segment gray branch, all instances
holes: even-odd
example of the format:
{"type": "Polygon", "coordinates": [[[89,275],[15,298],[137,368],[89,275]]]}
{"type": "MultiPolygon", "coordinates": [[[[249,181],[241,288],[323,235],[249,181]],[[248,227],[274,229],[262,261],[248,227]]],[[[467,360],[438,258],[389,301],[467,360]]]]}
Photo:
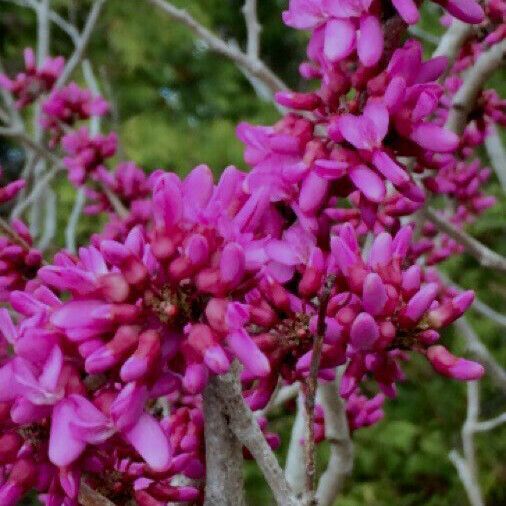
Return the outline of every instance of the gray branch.
{"type": "Polygon", "coordinates": [[[256,461],[274,495],[275,500],[279,506],[295,506],[299,504],[285,478],[275,455],[265,439],[254,415],[245,403],[242,394],[241,384],[238,379],[238,366],[234,364],[230,373],[216,378],[216,390],[228,417],[230,427],[238,439],[250,452],[256,461]]]}
{"type": "Polygon", "coordinates": [[[439,230],[446,234],[464,247],[466,251],[476,258],[482,266],[498,270],[502,272],[506,272],[506,258],[495,252],[462,230],[457,228],[447,220],[443,218],[433,209],[427,207],[423,212],[426,218],[433,222],[439,230]]]}
{"type": "Polygon", "coordinates": [[[227,418],[222,411],[221,404],[217,391],[219,387],[217,380],[213,377],[204,391],[205,438],[206,448],[206,473],[205,506],[245,506],[244,490],[242,446],[229,427],[227,418]]]}
{"type": "Polygon", "coordinates": [[[485,83],[498,68],[503,65],[506,53],[506,40],[494,45],[489,49],[481,54],[477,60],[465,76],[463,83],[455,96],[451,107],[446,125],[446,128],[460,135],[466,127],[468,115],[472,110],[481,91],[485,83]]]}

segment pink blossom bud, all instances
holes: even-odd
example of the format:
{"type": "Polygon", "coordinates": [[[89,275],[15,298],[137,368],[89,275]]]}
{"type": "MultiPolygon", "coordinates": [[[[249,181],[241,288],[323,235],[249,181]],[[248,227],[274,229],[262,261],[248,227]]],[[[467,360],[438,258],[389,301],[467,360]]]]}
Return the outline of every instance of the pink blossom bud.
{"type": "Polygon", "coordinates": [[[353,347],[359,350],[367,350],[371,349],[379,337],[379,329],[377,324],[373,317],[368,313],[363,312],[356,317],[350,329],[350,341],[353,347]]]}
{"type": "Polygon", "coordinates": [[[438,307],[428,312],[428,319],[432,326],[437,329],[447,326],[457,319],[461,317],[474,301],[474,293],[471,289],[462,293],[450,300],[443,303],[438,307]]]}
{"type": "Polygon", "coordinates": [[[381,313],[385,306],[387,299],[387,295],[385,287],[379,275],[375,273],[369,273],[364,281],[362,297],[364,308],[367,312],[375,316],[381,313]]]}
{"type": "Polygon", "coordinates": [[[463,381],[479,380],[484,374],[485,370],[482,365],[472,361],[457,357],[450,353],[444,346],[439,345],[435,345],[428,348],[427,353],[427,357],[434,368],[439,374],[455,379],[463,381]]]}
{"type": "Polygon", "coordinates": [[[150,372],[152,367],[159,358],[160,354],[160,336],[155,330],[148,330],[140,334],[137,348],[135,352],[123,365],[120,372],[121,377],[123,381],[128,382],[137,380],[143,377],[150,372]]]}
{"type": "Polygon", "coordinates": [[[408,303],[401,311],[399,315],[399,320],[402,326],[409,327],[414,326],[422,317],[434,301],[438,292],[438,285],[435,283],[430,283],[425,285],[415,294],[411,298],[408,303]]]}

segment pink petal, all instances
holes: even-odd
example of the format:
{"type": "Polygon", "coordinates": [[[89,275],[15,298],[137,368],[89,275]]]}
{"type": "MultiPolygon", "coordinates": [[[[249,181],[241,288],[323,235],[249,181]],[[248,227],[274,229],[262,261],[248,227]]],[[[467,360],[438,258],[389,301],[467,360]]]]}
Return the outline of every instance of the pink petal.
{"type": "Polygon", "coordinates": [[[322,178],[312,171],[304,181],[301,188],[299,198],[299,204],[301,211],[312,216],[321,206],[326,196],[329,184],[328,181],[322,178]]]}
{"type": "Polygon", "coordinates": [[[137,423],[134,427],[124,434],[125,437],[154,471],[161,472],[167,470],[170,464],[171,458],[171,453],[168,440],[159,423],[150,415],[143,413],[140,417],[137,423]]]}
{"type": "Polygon", "coordinates": [[[245,268],[245,256],[243,248],[238,243],[230,243],[225,246],[222,253],[220,261],[220,276],[222,281],[228,284],[235,285],[240,282],[244,274],[245,268]]]}
{"type": "Polygon", "coordinates": [[[68,400],[63,400],[55,406],[51,420],[48,454],[51,462],[60,467],[65,467],[69,465],[79,457],[86,447],[86,443],[76,437],[70,427],[70,422],[75,416],[72,402],[68,400]]]}
{"type": "Polygon", "coordinates": [[[444,128],[428,123],[423,123],[413,129],[410,135],[411,139],[425,149],[437,152],[445,153],[454,151],[459,146],[459,139],[456,134],[444,128]]]}
{"type": "Polygon", "coordinates": [[[281,264],[290,266],[294,266],[300,263],[301,261],[297,253],[290,244],[284,241],[278,240],[271,240],[266,246],[266,251],[269,257],[273,260],[281,264]]]}
{"type": "Polygon", "coordinates": [[[420,20],[420,15],[416,3],[412,0],[392,0],[392,2],[397,11],[404,21],[408,24],[415,24],[420,20]]]}
{"type": "Polygon", "coordinates": [[[227,341],[231,349],[237,357],[244,365],[248,371],[256,377],[266,377],[270,372],[270,364],[266,357],[260,350],[256,344],[244,329],[242,329],[228,335],[227,341]]]}
{"type": "Polygon", "coordinates": [[[409,182],[409,177],[404,169],[401,168],[395,161],[390,158],[388,154],[377,149],[373,154],[372,161],[375,166],[383,176],[395,185],[400,185],[409,182]]]}
{"type": "Polygon", "coordinates": [[[326,23],[324,42],[324,54],[327,59],[332,62],[343,60],[351,54],[355,45],[355,27],[351,21],[344,19],[333,19],[326,23]]]}
{"type": "Polygon", "coordinates": [[[382,56],[384,44],[383,33],[380,22],[376,16],[370,15],[361,18],[360,23],[360,31],[357,42],[357,50],[360,61],[365,67],[371,67],[377,64],[381,57],[382,56]]]}
{"type": "Polygon", "coordinates": [[[382,202],[385,197],[386,189],[384,183],[378,175],[366,166],[362,165],[353,168],[350,172],[350,178],[354,184],[366,197],[369,200],[377,203],[382,202]]]}
{"type": "Polygon", "coordinates": [[[370,350],[379,337],[379,329],[377,324],[373,317],[368,313],[363,312],[359,314],[355,319],[350,330],[350,341],[354,348],[361,350],[370,350]]]}
{"type": "Polygon", "coordinates": [[[373,315],[377,315],[381,313],[387,301],[387,294],[385,286],[379,275],[375,273],[369,273],[365,280],[363,287],[363,293],[362,297],[364,308],[367,312],[373,315]]]}

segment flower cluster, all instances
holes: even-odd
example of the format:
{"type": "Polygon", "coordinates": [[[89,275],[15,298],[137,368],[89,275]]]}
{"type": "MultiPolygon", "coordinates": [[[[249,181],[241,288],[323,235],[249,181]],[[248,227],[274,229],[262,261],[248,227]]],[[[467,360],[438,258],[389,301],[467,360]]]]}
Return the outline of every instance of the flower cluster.
{"type": "Polygon", "coordinates": [[[104,164],[107,159],[111,157],[116,153],[117,145],[117,135],[113,133],[91,137],[87,128],[83,127],[76,131],[66,134],[62,139],[62,147],[68,156],[64,158],[64,163],[68,169],[69,173],[69,179],[75,186],[79,186],[83,185],[87,178],[94,175],[99,170],[105,168],[104,164]]]}
{"type": "Polygon", "coordinates": [[[43,93],[50,91],[57,80],[63,69],[65,61],[62,57],[49,58],[39,67],[37,67],[35,55],[32,49],[28,48],[24,50],[25,71],[17,74],[15,78],[11,79],[6,74],[0,74],[0,87],[10,91],[16,99],[16,107],[23,108],[37,100],[43,93]]]}
{"type": "Polygon", "coordinates": [[[42,110],[43,114],[40,121],[43,128],[51,133],[51,139],[50,146],[55,147],[64,131],[64,129],[73,126],[76,121],[88,119],[93,116],[102,116],[107,113],[109,109],[109,105],[102,97],[98,96],[94,97],[89,90],[82,89],[75,83],[71,83],[67,86],[53,91],[50,96],[46,99],[42,105],[42,110]]]}
{"type": "MultiPolygon", "coordinates": [[[[85,187],[89,214],[108,213],[109,222],[76,257],[62,250],[45,266],[23,225],[12,223],[21,244],[1,236],[0,286],[13,311],[0,311],[0,504],[15,505],[26,491],[35,488],[46,505],[76,505],[81,479],[120,505],[133,498],[142,506],[203,500],[201,481],[205,474],[203,394],[211,376],[226,373],[234,360],[241,363],[243,396],[252,410],[264,409],[280,384],[302,383],[301,392],[315,362],[315,343],[322,343],[316,373],[319,381],[334,380],[337,366],[344,367],[340,388],[351,432],[382,420],[385,397],[393,398],[411,352],[421,354],[440,375],[459,380],[478,380],[485,372],[481,365],[450,353],[440,332],[463,314],[473,302],[473,293],[448,290],[428,267],[460,251],[460,246],[415,214],[435,195],[444,195],[453,205],[441,212],[458,227],[470,222],[494,202],[482,189],[490,174],[473,155],[493,123],[505,124],[505,102],[492,92],[484,90],[460,137],[445,127],[453,98],[462,84],[461,73],[476,61],[482,51],[504,38],[502,2],[490,2],[484,29],[467,43],[446,76],[447,58],[423,59],[422,45],[413,40],[403,41],[404,29],[419,19],[418,2],[393,0],[391,6],[375,1],[321,0],[291,0],[283,19],[288,26],[311,31],[307,61],[299,69],[305,80],[320,80],[313,92],[277,92],[276,101],[290,111],[273,126],[240,124],[236,133],[245,146],[247,174],[228,166],[215,184],[210,168],[200,164],[184,178],[158,169],[148,176],[133,162],[121,162],[110,172],[106,162],[116,154],[116,134],[91,136],[86,126],[72,131],[77,122],[107,113],[106,102],[74,84],[54,91],[60,58],[36,69],[31,51],[25,52],[27,73],[1,82],[25,106],[47,91],[42,120],[52,149],[60,142],[71,183],[85,187]],[[119,214],[116,203],[127,211],[119,214]]],[[[482,23],[485,13],[475,0],[437,2],[454,16],[468,23],[482,23]]],[[[316,441],[325,438],[325,411],[318,405],[314,417],[316,441]]],[[[279,437],[267,430],[267,420],[259,416],[258,423],[272,449],[280,445],[279,437]]],[[[22,184],[16,182],[3,192],[12,196],[22,184]]]]}

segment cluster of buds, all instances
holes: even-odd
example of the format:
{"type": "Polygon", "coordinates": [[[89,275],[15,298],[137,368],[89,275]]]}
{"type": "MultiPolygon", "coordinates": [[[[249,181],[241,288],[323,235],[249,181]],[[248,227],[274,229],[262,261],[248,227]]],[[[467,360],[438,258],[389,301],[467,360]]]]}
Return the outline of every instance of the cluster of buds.
{"type": "Polygon", "coordinates": [[[68,154],[63,161],[69,172],[69,179],[75,186],[79,186],[83,185],[87,178],[92,176],[98,171],[105,168],[104,164],[107,159],[113,157],[116,152],[117,146],[117,135],[113,132],[107,135],[98,135],[91,137],[87,128],[83,127],[78,130],[67,134],[63,137],[61,142],[63,150],[68,154]]]}
{"type": "Polygon", "coordinates": [[[51,90],[53,86],[56,82],[64,67],[65,61],[62,57],[50,58],[46,58],[45,62],[39,67],[37,67],[35,55],[31,48],[26,48],[24,52],[25,71],[19,73],[12,79],[4,74],[0,74],[0,87],[4,88],[12,93],[16,100],[16,106],[21,109],[32,103],[36,100],[43,94],[51,90]]]}
{"type": "Polygon", "coordinates": [[[90,91],[85,89],[81,89],[77,84],[73,82],[63,88],[54,90],[46,100],[42,103],[42,110],[43,114],[40,120],[42,127],[50,133],[51,137],[50,146],[55,147],[59,141],[65,129],[72,127],[78,120],[86,120],[94,116],[103,116],[109,111],[109,105],[102,97],[98,96],[94,97],[90,91]]]}
{"type": "MultiPolygon", "coordinates": [[[[470,157],[483,141],[491,123],[505,124],[504,100],[485,90],[461,137],[445,128],[451,102],[462,83],[459,74],[473,64],[481,52],[504,38],[502,1],[489,2],[483,33],[472,36],[441,85],[447,62],[443,56],[424,61],[422,46],[414,40],[402,41],[403,29],[419,20],[418,3],[408,0],[393,0],[391,6],[375,1],[323,0],[291,0],[283,19],[288,26],[311,31],[307,61],[299,68],[304,79],[321,81],[315,92],[277,92],[276,101],[292,111],[273,126],[238,125],[237,135],[244,144],[248,174],[228,166],[215,185],[210,168],[200,164],[184,178],[159,169],[148,176],[132,162],[121,163],[110,173],[105,163],[116,154],[116,134],[90,136],[87,127],[67,132],[79,121],[107,113],[106,102],[74,84],[52,91],[63,61],[54,59],[38,70],[31,51],[25,51],[27,72],[12,80],[0,78],[23,106],[52,90],[42,107],[44,128],[51,134],[50,148],[60,141],[72,184],[86,187],[89,214],[108,213],[110,221],[76,257],[64,251],[43,267],[26,229],[15,221],[13,228],[25,246],[1,236],[0,281],[2,296],[13,309],[0,309],[0,503],[14,506],[28,489],[36,489],[47,505],[76,505],[81,479],[120,505],[133,498],[142,506],[203,500],[201,482],[205,475],[203,393],[211,376],[226,373],[235,359],[242,364],[243,397],[254,411],[266,407],[280,383],[301,382],[302,391],[316,361],[318,381],[334,381],[337,366],[345,368],[340,387],[351,432],[382,420],[384,399],[396,397],[397,383],[405,377],[401,366],[413,352],[423,355],[440,375],[459,380],[478,380],[484,372],[482,365],[453,355],[442,343],[441,331],[461,316],[473,302],[474,293],[449,290],[423,266],[440,262],[462,248],[427,222],[420,227],[421,240],[412,244],[416,215],[433,194],[443,195],[456,204],[447,218],[462,227],[494,203],[481,190],[490,173],[470,157]],[[129,212],[120,216],[110,194],[129,212]]],[[[481,24],[485,12],[474,0],[437,2],[460,21],[481,24]]],[[[325,412],[317,405],[314,418],[315,441],[325,438],[325,412]]],[[[279,437],[268,431],[265,417],[257,420],[271,448],[279,447],[279,437]]],[[[14,183],[3,192],[13,196],[23,183],[14,183]]]]}

